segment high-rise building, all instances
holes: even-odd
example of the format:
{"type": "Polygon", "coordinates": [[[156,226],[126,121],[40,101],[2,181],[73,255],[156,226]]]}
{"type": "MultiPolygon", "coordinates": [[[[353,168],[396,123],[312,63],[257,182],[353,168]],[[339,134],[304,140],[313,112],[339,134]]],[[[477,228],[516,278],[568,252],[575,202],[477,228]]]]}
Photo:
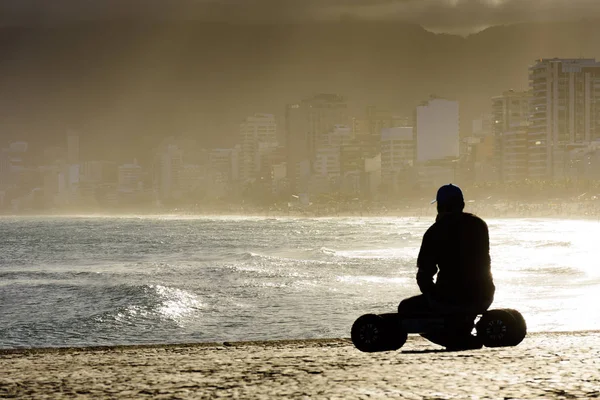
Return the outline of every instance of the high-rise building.
{"type": "Polygon", "coordinates": [[[70,165],[75,165],[80,163],[79,155],[80,151],[79,135],[74,132],[69,132],[67,135],[67,163],[70,165]]]}
{"type": "Polygon", "coordinates": [[[529,176],[533,178],[549,178],[558,179],[566,176],[566,165],[568,158],[568,147],[577,144],[584,144],[600,138],[600,64],[593,59],[554,59],[541,59],[529,68],[529,82],[532,93],[531,110],[531,121],[528,137],[528,144],[530,156],[529,167],[529,176]]]}
{"type": "Polygon", "coordinates": [[[419,187],[424,188],[435,187],[447,183],[456,181],[460,156],[459,111],[459,105],[457,101],[433,97],[418,106],[415,111],[416,147],[415,165],[416,169],[416,181],[419,187]]]}
{"type": "Polygon", "coordinates": [[[240,148],[238,146],[234,148],[222,148],[212,149],[209,154],[209,163],[208,168],[212,181],[220,183],[229,184],[239,179],[239,156],[240,148]]]}
{"type": "Polygon", "coordinates": [[[0,149],[0,186],[5,188],[8,186],[18,186],[23,188],[30,184],[30,179],[26,179],[30,174],[31,169],[29,165],[28,154],[28,143],[19,141],[10,143],[8,148],[0,149]]]}
{"type": "Polygon", "coordinates": [[[322,147],[318,149],[316,159],[314,164],[315,174],[326,179],[333,179],[340,176],[340,160],[341,152],[339,147],[322,147]]]}
{"type": "Polygon", "coordinates": [[[192,164],[185,164],[181,167],[179,178],[180,182],[180,186],[183,192],[187,194],[196,194],[200,191],[206,188],[206,168],[204,165],[192,164]]]}
{"type": "Polygon", "coordinates": [[[285,118],[286,130],[286,145],[288,153],[287,160],[287,170],[290,187],[292,191],[298,190],[298,182],[308,177],[298,175],[309,174],[313,169],[313,164],[316,158],[318,144],[323,136],[332,131],[336,125],[348,125],[349,120],[346,101],[342,96],[335,94],[320,94],[303,100],[299,103],[287,105],[285,118]]]}
{"type": "Polygon", "coordinates": [[[381,132],[381,182],[388,187],[391,192],[395,192],[399,189],[399,185],[405,180],[406,174],[408,169],[414,165],[415,143],[413,129],[412,127],[396,127],[394,128],[384,128],[381,132]]]}
{"type": "Polygon", "coordinates": [[[168,199],[177,195],[180,188],[179,185],[179,179],[181,170],[183,163],[183,151],[176,145],[168,145],[158,156],[156,183],[157,183],[159,196],[163,199],[168,199]]]}
{"type": "Polygon", "coordinates": [[[120,165],[118,168],[118,190],[122,192],[136,192],[142,190],[142,175],[143,171],[140,165],[138,165],[137,160],[134,160],[133,163],[120,165]]]}
{"type": "Polygon", "coordinates": [[[82,164],[81,173],[83,181],[100,184],[114,183],[118,181],[118,166],[114,162],[104,161],[89,161],[82,164]]]}
{"type": "Polygon", "coordinates": [[[338,185],[342,172],[342,166],[343,150],[347,145],[351,144],[354,133],[352,129],[345,125],[337,125],[328,133],[321,136],[317,145],[315,159],[313,163],[313,176],[311,180],[310,189],[311,193],[320,192],[328,192],[334,190],[338,185]]]}
{"type": "Polygon", "coordinates": [[[410,125],[409,118],[407,117],[398,115],[389,110],[379,108],[375,106],[368,106],[366,110],[368,129],[369,134],[378,136],[381,134],[381,130],[385,128],[402,127],[406,127],[410,125]]]}
{"type": "Polygon", "coordinates": [[[306,99],[301,102],[301,108],[304,109],[308,118],[308,145],[309,155],[312,161],[316,152],[317,144],[322,136],[327,134],[333,130],[338,125],[348,125],[347,102],[342,96],[335,94],[320,94],[313,97],[306,99]]]}
{"type": "Polygon", "coordinates": [[[263,143],[259,149],[260,158],[261,162],[260,169],[260,178],[264,180],[264,179],[268,179],[271,174],[273,165],[285,164],[287,153],[285,147],[279,145],[278,143],[274,145],[273,143],[263,143]]]}
{"type": "Polygon", "coordinates": [[[459,157],[459,106],[457,101],[438,98],[433,98],[428,101],[423,103],[416,108],[416,162],[420,163],[432,161],[459,157]]]}
{"type": "Polygon", "coordinates": [[[380,144],[381,134],[382,130],[387,128],[402,127],[407,127],[412,126],[409,121],[408,117],[396,114],[389,110],[380,108],[376,106],[368,106],[366,109],[366,121],[367,135],[356,135],[357,143],[363,148],[365,158],[373,157],[381,152],[380,144]]]}
{"type": "Polygon", "coordinates": [[[492,114],[482,114],[480,117],[472,121],[472,137],[485,137],[492,134],[492,114]]]}
{"type": "Polygon", "coordinates": [[[370,134],[369,127],[369,121],[366,119],[359,118],[353,117],[351,120],[352,131],[354,136],[367,136],[370,134]]]}
{"type": "Polygon", "coordinates": [[[495,176],[499,181],[507,182],[525,180],[528,176],[528,164],[529,160],[528,141],[529,105],[531,99],[530,92],[509,90],[498,96],[492,98],[492,132],[494,139],[494,157],[495,176]]]}
{"type": "Polygon", "coordinates": [[[244,183],[258,178],[261,170],[261,153],[265,153],[264,148],[277,148],[277,124],[274,116],[270,114],[257,114],[247,118],[244,122],[240,124],[240,178],[244,183]]]}
{"type": "Polygon", "coordinates": [[[8,149],[0,149],[0,190],[4,189],[9,185],[11,176],[10,172],[11,168],[10,163],[10,155],[8,149]]]}

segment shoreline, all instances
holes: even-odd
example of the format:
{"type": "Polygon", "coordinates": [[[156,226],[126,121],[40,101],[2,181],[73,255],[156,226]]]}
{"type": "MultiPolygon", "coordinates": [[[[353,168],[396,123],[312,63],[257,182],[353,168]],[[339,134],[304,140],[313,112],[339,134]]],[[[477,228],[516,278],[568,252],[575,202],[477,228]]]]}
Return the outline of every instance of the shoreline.
{"type": "MultiPolygon", "coordinates": [[[[350,337],[341,337],[339,338],[320,338],[298,339],[255,340],[245,341],[229,341],[195,342],[155,343],[78,346],[32,347],[6,348],[0,348],[0,360],[3,356],[10,355],[41,354],[49,353],[94,352],[138,350],[163,349],[165,350],[179,348],[208,349],[218,347],[244,347],[248,346],[271,347],[314,345],[344,344],[353,346],[350,337]]],[[[560,331],[528,332],[526,336],[531,337],[545,336],[549,337],[560,336],[573,336],[600,335],[600,330],[582,330],[580,331],[560,331]]],[[[410,334],[409,338],[420,340],[419,336],[410,334]]]]}
{"type": "Polygon", "coordinates": [[[324,398],[347,399],[380,398],[432,399],[475,398],[581,398],[600,397],[600,377],[597,373],[600,356],[600,332],[530,333],[520,345],[513,347],[458,351],[448,351],[412,334],[404,347],[397,351],[374,353],[363,353],[354,348],[348,339],[319,339],[275,341],[129,346],[58,349],[24,349],[9,353],[0,351],[0,397],[47,399],[78,398],[111,398],[128,399],[151,398],[205,399],[212,398],[324,398]]]}
{"type": "Polygon", "coordinates": [[[351,344],[350,338],[323,338],[319,339],[291,339],[269,340],[237,341],[209,342],[192,342],[170,343],[154,343],[134,344],[112,345],[90,346],[40,347],[14,348],[0,348],[0,361],[3,355],[33,354],[83,352],[93,352],[137,350],[188,348],[201,349],[205,348],[226,347],[259,346],[266,347],[276,347],[294,345],[303,345],[323,344],[342,343],[351,344]]]}
{"type": "MultiPolygon", "coordinates": [[[[176,212],[152,213],[78,213],[14,214],[0,214],[0,219],[37,218],[121,218],[125,219],[146,218],[200,219],[205,218],[256,218],[269,219],[278,218],[311,219],[350,218],[435,218],[436,214],[435,209],[415,209],[408,211],[391,211],[386,213],[370,212],[348,212],[312,214],[308,213],[276,213],[272,212],[226,213],[198,213],[176,212]]],[[[576,212],[561,212],[557,213],[543,212],[520,213],[508,212],[491,212],[485,209],[474,209],[467,206],[464,211],[488,219],[543,219],[584,220],[600,221],[600,210],[596,213],[576,212]]]]}

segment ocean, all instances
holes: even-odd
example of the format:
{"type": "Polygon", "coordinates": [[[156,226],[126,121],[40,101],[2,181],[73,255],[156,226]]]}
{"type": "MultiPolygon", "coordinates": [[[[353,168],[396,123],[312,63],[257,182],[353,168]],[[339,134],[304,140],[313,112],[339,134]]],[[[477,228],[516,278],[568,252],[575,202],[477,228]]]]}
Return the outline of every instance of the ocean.
{"type": "MultiPolygon", "coordinates": [[[[352,322],[363,313],[393,312],[402,299],[419,293],[415,280],[416,260],[423,233],[433,221],[431,217],[409,218],[367,217],[305,218],[141,216],[113,217],[76,216],[70,217],[0,217],[0,348],[76,346],[349,337],[352,322]]],[[[493,308],[509,307],[518,309],[525,317],[530,331],[571,331],[600,329],[600,268],[598,244],[600,224],[599,220],[517,219],[487,219],[490,232],[492,268],[497,289],[493,308]]]]}

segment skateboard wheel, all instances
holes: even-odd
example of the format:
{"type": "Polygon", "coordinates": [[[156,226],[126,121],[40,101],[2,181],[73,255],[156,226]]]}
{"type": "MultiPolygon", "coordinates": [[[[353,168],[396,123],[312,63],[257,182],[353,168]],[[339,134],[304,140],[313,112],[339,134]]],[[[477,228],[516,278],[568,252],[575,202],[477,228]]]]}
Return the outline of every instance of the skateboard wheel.
{"type": "Polygon", "coordinates": [[[526,332],[526,328],[524,325],[524,320],[520,313],[516,314],[512,310],[504,309],[497,309],[485,312],[477,323],[476,326],[477,335],[481,340],[484,346],[489,347],[497,347],[514,346],[521,342],[525,336],[526,332]]]}
{"type": "Polygon", "coordinates": [[[364,352],[373,352],[397,350],[404,344],[407,338],[407,334],[400,329],[395,329],[395,317],[388,315],[367,314],[358,318],[354,323],[351,330],[351,339],[356,348],[364,352]]]}
{"type": "Polygon", "coordinates": [[[527,333],[527,327],[526,322],[524,318],[520,312],[514,309],[504,309],[512,315],[516,322],[515,330],[511,336],[511,346],[515,346],[522,342],[525,337],[527,333]]]}

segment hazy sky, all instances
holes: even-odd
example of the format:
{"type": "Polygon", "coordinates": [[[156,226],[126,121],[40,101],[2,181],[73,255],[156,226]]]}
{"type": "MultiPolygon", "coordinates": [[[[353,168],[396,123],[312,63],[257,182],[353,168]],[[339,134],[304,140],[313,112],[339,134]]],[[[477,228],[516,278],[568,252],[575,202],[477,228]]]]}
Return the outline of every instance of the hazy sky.
{"type": "Polygon", "coordinates": [[[247,21],[332,20],[346,14],[368,19],[392,19],[416,23],[437,32],[469,33],[489,26],[520,22],[569,20],[587,18],[593,19],[600,16],[600,0],[0,0],[0,25],[37,24],[43,22],[57,22],[82,19],[101,19],[121,17],[132,17],[144,20],[161,18],[247,21]]]}

